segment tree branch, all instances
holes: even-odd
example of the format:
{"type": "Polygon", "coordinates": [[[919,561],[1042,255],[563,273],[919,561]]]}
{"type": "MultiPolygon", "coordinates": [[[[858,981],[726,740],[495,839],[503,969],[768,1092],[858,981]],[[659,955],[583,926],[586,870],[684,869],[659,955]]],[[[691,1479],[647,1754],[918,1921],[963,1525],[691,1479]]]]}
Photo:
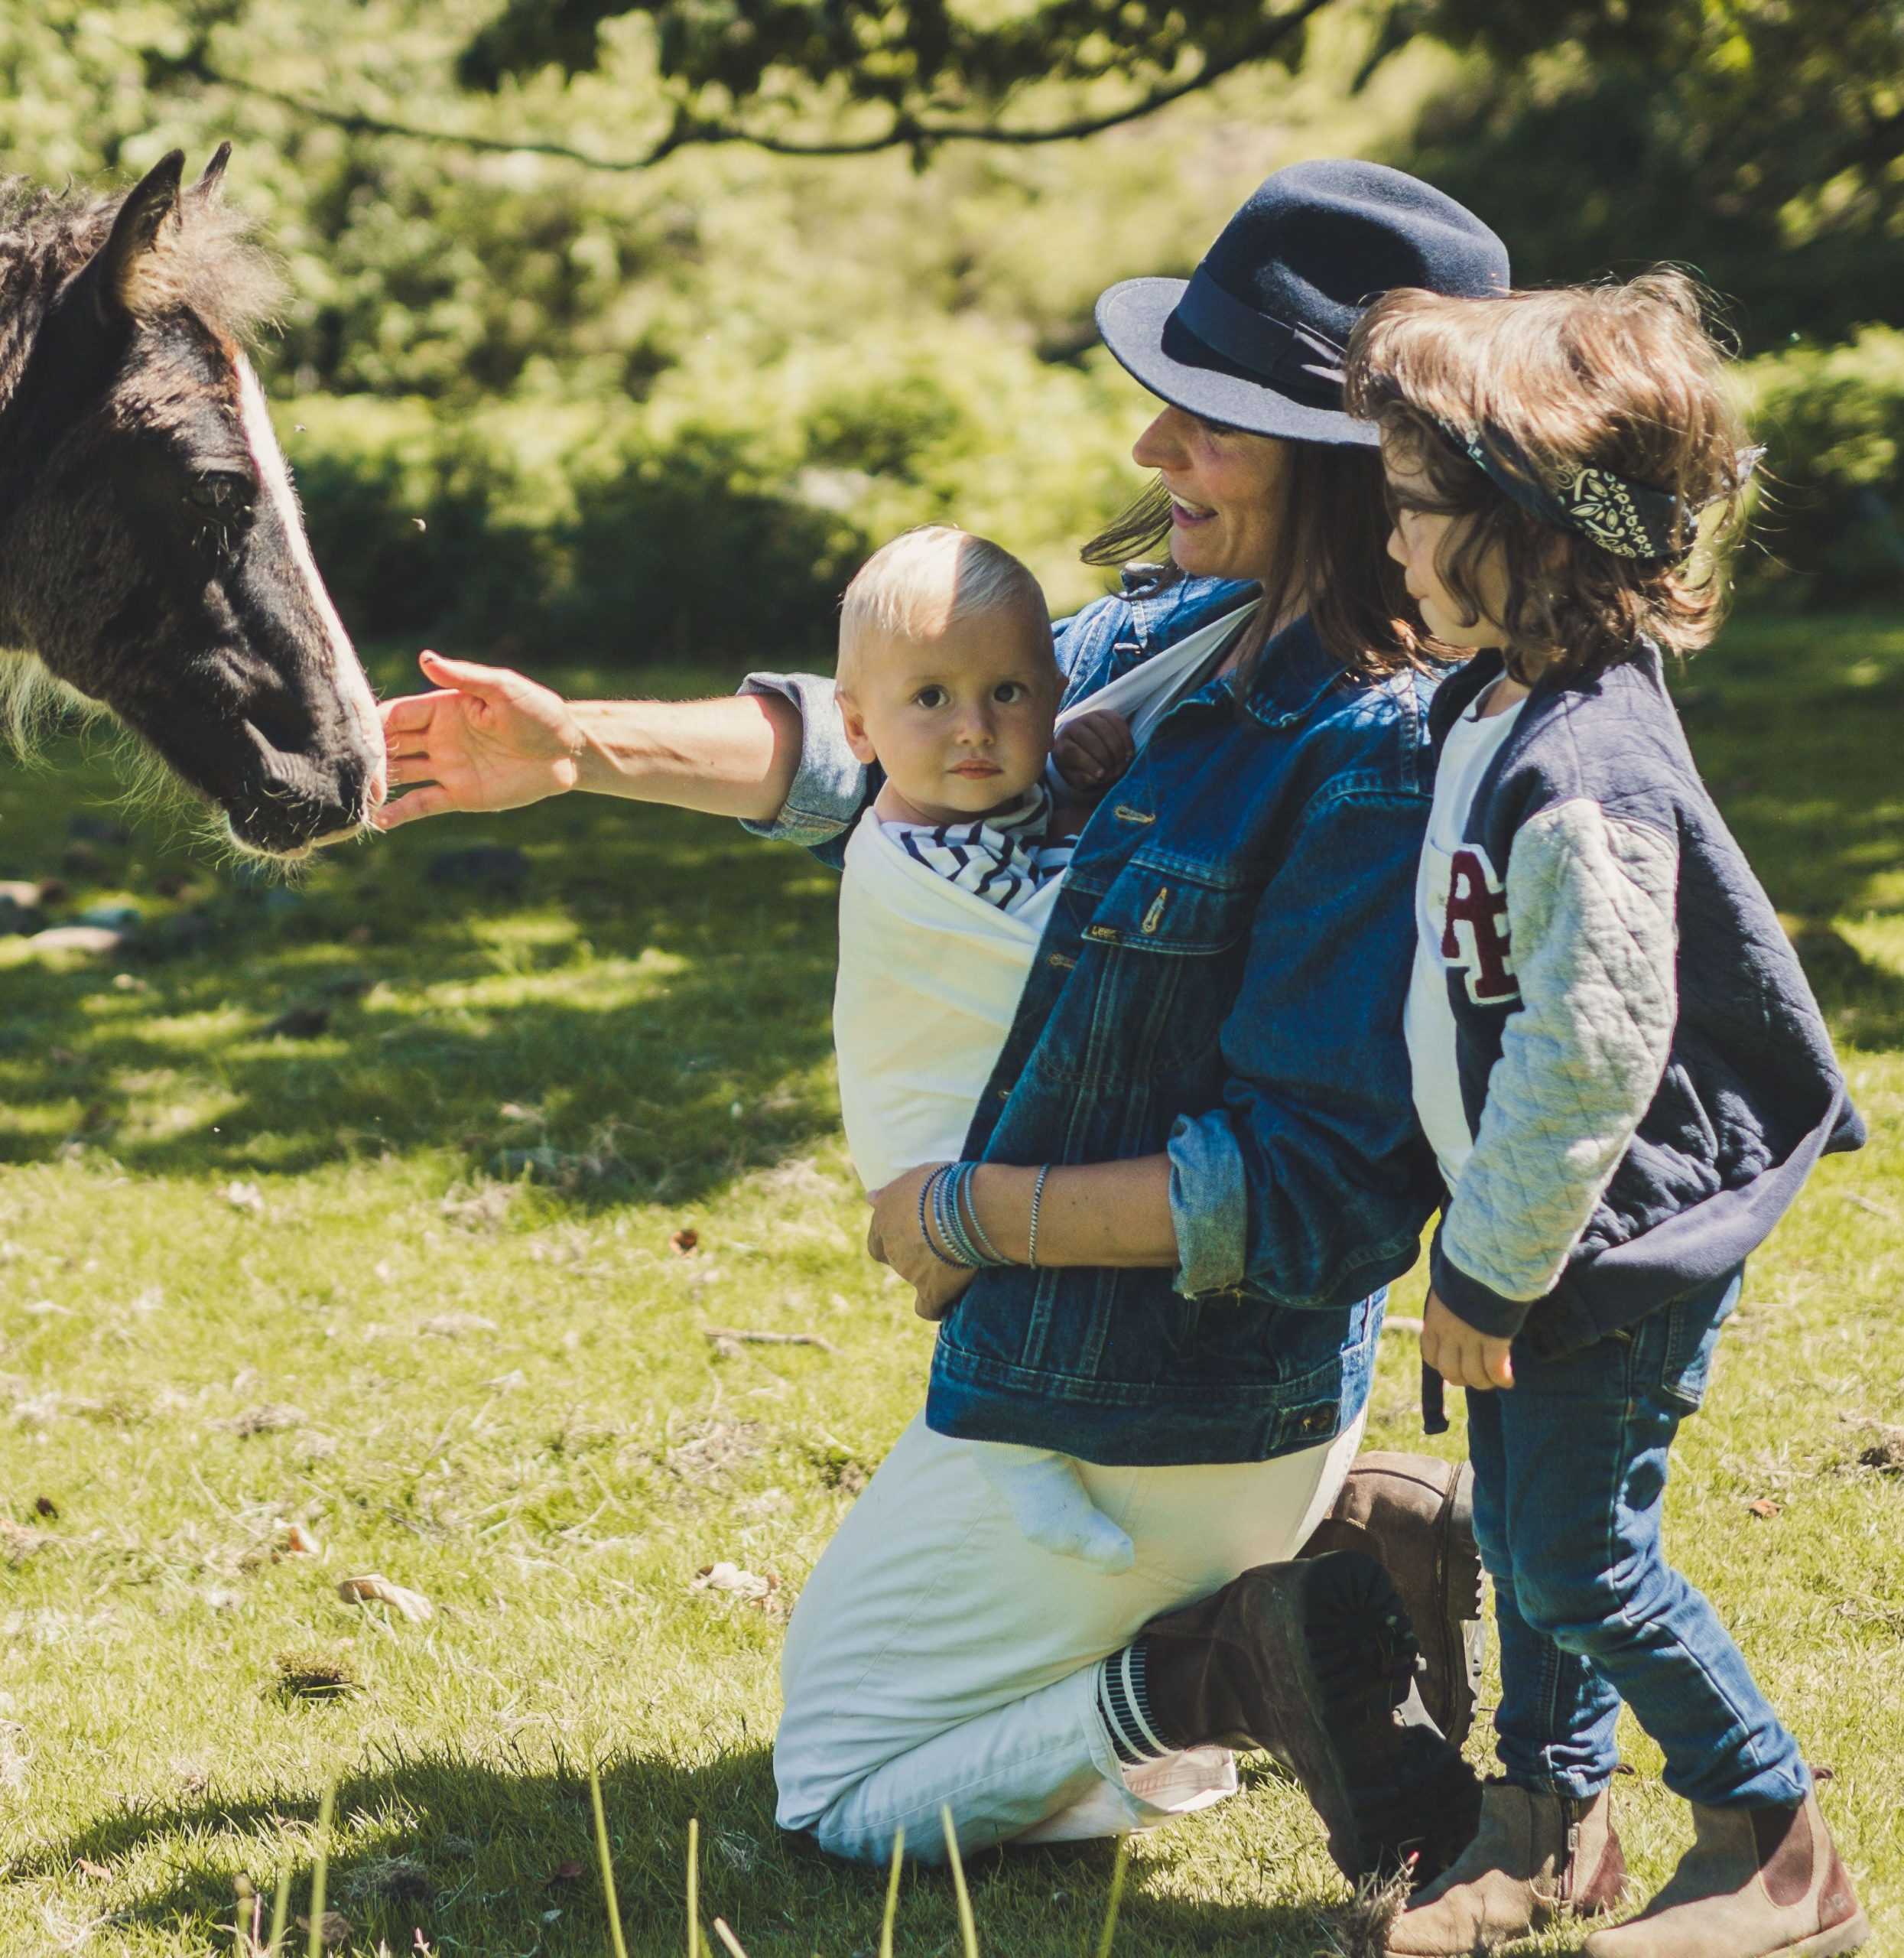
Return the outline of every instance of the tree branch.
{"type": "Polygon", "coordinates": [[[728,122],[697,118],[677,105],[670,130],[641,155],[625,158],[603,158],[559,142],[502,138],[421,127],[358,112],[333,109],[306,97],[226,73],[201,60],[189,72],[204,83],[278,104],[301,115],[353,134],[391,137],[489,154],[530,154],[547,156],[601,171],[632,174],[649,169],[677,150],[697,145],[742,144],[787,157],[838,158],[869,154],[899,147],[926,151],[952,141],[1020,146],[1080,139],[1149,115],[1244,67],[1266,58],[1333,0],[1300,0],[1288,12],[1277,15],[1231,53],[1205,63],[1193,76],[1161,86],[1123,108],[1035,129],[934,121],[898,112],[885,132],[866,138],[807,143],[779,138],[728,122]]]}

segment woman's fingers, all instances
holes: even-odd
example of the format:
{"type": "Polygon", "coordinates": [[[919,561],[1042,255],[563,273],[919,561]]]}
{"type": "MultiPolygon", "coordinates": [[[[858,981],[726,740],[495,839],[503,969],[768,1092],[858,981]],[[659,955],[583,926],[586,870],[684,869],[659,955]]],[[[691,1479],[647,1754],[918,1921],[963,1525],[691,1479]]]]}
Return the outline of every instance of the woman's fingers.
{"type": "Polygon", "coordinates": [[[379,711],[386,737],[392,733],[411,733],[424,731],[432,725],[440,704],[458,698],[454,692],[437,690],[428,693],[400,697],[380,704],[379,711]]]}
{"type": "Polygon", "coordinates": [[[471,694],[481,700],[497,701],[506,698],[518,676],[509,669],[446,657],[427,649],[419,655],[419,665],[429,678],[459,692],[471,694]]]}
{"type": "Polygon", "coordinates": [[[432,784],[410,789],[401,796],[386,801],[372,815],[372,827],[387,832],[412,821],[452,811],[457,805],[449,792],[438,785],[432,784]]]}

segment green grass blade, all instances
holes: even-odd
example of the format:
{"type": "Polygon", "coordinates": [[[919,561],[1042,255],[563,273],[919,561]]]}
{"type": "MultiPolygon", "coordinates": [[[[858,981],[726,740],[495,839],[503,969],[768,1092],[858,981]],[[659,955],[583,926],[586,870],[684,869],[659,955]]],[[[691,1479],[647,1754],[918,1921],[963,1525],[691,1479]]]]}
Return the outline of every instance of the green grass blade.
{"type": "Polygon", "coordinates": [[[590,1778],[597,1849],[601,1868],[615,1958],[628,1958],[620,1917],[598,1772],[592,1768],[590,1778]]]}
{"type": "Polygon", "coordinates": [[[1109,1958],[1113,1946],[1129,1857],[1130,1837],[1127,1835],[1119,1837],[1113,1867],[1106,1915],[1096,1951],[1096,1958],[1109,1958]]]}
{"type": "Polygon", "coordinates": [[[329,1841],[333,1811],[336,1787],[334,1781],[327,1783],[321,1797],[313,1873],[307,1958],[323,1958],[323,1923],[325,1916],[329,1841]]]}
{"type": "Polygon", "coordinates": [[[278,1958],[288,1922],[294,1859],[288,1841],[281,1852],[272,1911],[269,1940],[265,1949],[268,1958],[278,1958]]]}
{"type": "Polygon", "coordinates": [[[964,1958],[980,1958],[974,1918],[950,1806],[942,1804],[941,1814],[957,1898],[964,1958]]]}
{"type": "Polygon", "coordinates": [[[893,1958],[893,1945],[905,1841],[905,1832],[902,1827],[896,1831],[893,1845],[892,1861],[883,1916],[877,1958],[893,1958]]]}
{"type": "Polygon", "coordinates": [[[698,1819],[690,1818],[688,1826],[686,1876],[687,1958],[701,1958],[698,1909],[698,1819]]]}

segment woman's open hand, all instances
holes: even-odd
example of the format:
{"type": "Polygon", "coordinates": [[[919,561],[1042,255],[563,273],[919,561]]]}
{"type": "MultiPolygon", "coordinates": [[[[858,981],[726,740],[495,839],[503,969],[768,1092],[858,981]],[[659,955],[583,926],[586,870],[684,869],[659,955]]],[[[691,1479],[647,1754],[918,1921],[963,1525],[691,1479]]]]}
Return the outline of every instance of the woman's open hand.
{"type": "Polygon", "coordinates": [[[456,660],[425,651],[419,663],[440,690],[388,701],[382,707],[391,787],[418,784],[383,805],[374,820],[386,831],[418,818],[453,811],[501,811],[525,805],[576,786],[586,736],[570,704],[552,691],[510,670],[456,660]]]}
{"type": "Polygon", "coordinates": [[[926,1179],[941,1165],[930,1163],[910,1169],[880,1189],[868,1192],[867,1200],[874,1210],[866,1244],[871,1257],[890,1267],[915,1290],[915,1310],[921,1317],[935,1322],[943,1319],[976,1275],[973,1272],[945,1264],[928,1244],[919,1228],[919,1193],[926,1179]]]}

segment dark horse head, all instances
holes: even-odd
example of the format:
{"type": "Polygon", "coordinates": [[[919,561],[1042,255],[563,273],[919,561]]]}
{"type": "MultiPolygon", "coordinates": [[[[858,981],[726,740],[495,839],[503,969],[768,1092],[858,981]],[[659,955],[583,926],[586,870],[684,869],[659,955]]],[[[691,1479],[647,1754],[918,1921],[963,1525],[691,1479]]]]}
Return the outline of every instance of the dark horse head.
{"type": "Polygon", "coordinates": [[[0,187],[0,642],[116,714],[184,781],[219,806],[241,847],[284,857],[361,828],[385,795],[383,752],[373,701],[357,659],[314,564],[283,456],[241,340],[276,296],[271,268],[219,198],[227,145],[193,186],[181,188],[182,152],[172,152],[120,200],[62,199],[17,184],[0,187]]]}

